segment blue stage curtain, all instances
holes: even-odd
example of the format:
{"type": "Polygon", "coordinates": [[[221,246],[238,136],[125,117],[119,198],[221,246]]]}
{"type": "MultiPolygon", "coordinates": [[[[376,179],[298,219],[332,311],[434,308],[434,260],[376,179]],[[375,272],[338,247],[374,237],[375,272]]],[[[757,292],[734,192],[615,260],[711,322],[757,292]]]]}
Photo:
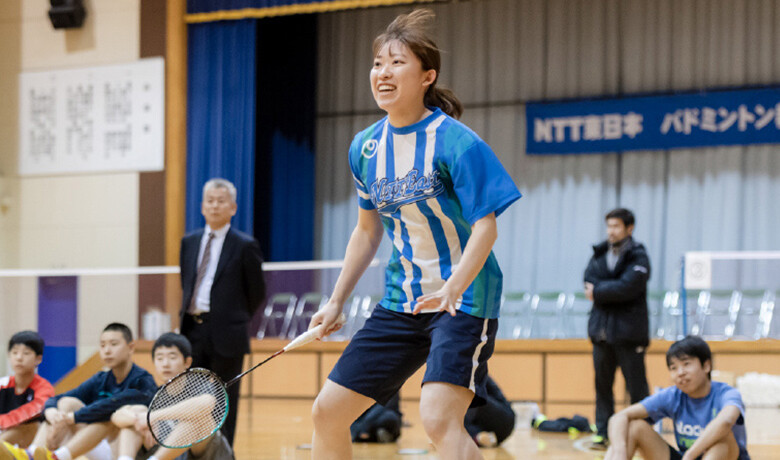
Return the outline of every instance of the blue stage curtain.
{"type": "MultiPolygon", "coordinates": [[[[319,3],[324,1],[322,0],[187,0],[187,13],[198,13],[225,10],[232,10],[248,8],[265,8],[305,3],[319,3]]],[[[334,0],[324,0],[326,2],[334,0]]]]}
{"type": "Polygon", "coordinates": [[[186,227],[188,232],[205,224],[200,211],[203,185],[210,178],[221,177],[231,181],[236,185],[238,210],[232,221],[233,228],[253,234],[254,201],[256,78],[256,20],[246,20],[190,24],[188,30],[188,80],[186,227]]]}
{"type": "Polygon", "coordinates": [[[258,20],[257,33],[257,142],[255,204],[255,234],[260,243],[267,261],[311,260],[313,256],[314,226],[314,153],[317,43],[317,15],[297,15],[258,20]],[[277,37],[285,37],[284,46],[279,46],[277,37]],[[287,33],[294,30],[295,34],[287,33]]]}
{"type": "MultiPolygon", "coordinates": [[[[271,210],[273,216],[270,222],[270,249],[269,260],[280,261],[296,261],[313,259],[314,219],[314,153],[310,144],[312,137],[302,139],[298,142],[285,136],[281,129],[273,133],[272,146],[272,175],[271,180],[273,189],[271,210]]],[[[309,134],[313,135],[313,128],[309,134]]]]}

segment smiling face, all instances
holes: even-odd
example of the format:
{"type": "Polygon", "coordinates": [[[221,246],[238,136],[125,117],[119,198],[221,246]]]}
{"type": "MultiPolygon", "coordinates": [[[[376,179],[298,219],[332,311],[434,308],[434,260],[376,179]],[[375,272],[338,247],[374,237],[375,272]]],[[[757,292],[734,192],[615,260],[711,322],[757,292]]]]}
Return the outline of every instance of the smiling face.
{"type": "Polygon", "coordinates": [[[428,70],[423,70],[420,59],[404,44],[396,40],[391,40],[380,47],[374,59],[373,67],[370,73],[370,79],[373,96],[378,106],[387,112],[391,117],[398,116],[417,111],[421,112],[425,110],[423,100],[427,90],[436,78],[436,71],[432,69],[428,70]]]}
{"type": "Polygon", "coordinates": [[[702,364],[698,357],[683,355],[679,357],[671,357],[669,360],[669,366],[670,376],[676,387],[685,393],[693,397],[702,397],[708,395],[710,382],[707,374],[711,371],[711,361],[706,361],[702,364]]]}

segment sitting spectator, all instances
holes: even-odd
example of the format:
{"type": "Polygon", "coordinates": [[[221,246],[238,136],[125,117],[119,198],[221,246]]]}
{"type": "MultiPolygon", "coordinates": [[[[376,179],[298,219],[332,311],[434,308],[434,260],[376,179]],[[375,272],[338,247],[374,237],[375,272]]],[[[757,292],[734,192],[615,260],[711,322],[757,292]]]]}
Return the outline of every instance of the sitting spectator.
{"type": "MultiPolygon", "coordinates": [[[[140,451],[135,459],[156,460],[194,460],[198,459],[207,460],[234,460],[233,452],[225,437],[218,431],[206,439],[192,446],[188,449],[171,449],[156,445],[147,425],[147,407],[143,405],[132,405],[123,407],[113,414],[111,418],[112,422],[121,429],[119,435],[120,451],[124,452],[133,451],[140,451]]],[[[158,338],[152,347],[152,356],[157,374],[166,382],[188,369],[192,362],[192,348],[188,339],[182,335],[174,333],[165,333],[158,338]]]]}
{"type": "MultiPolygon", "coordinates": [[[[70,460],[89,453],[88,457],[95,459],[114,458],[104,438],[113,440],[120,430],[110,421],[111,415],[122,406],[130,404],[148,404],[156,391],[155,381],[148,372],[137,366],[131,360],[134,344],[131,331],[125,324],[111,323],[103,331],[100,337],[100,356],[104,364],[110,370],[99,372],[76,388],[61,395],[50,398],[45,405],[44,415],[46,422],[42,424],[28,450],[12,449],[6,444],[0,453],[18,460],[70,460]]],[[[119,460],[129,460],[126,456],[120,456],[119,460]]]]}
{"type": "Polygon", "coordinates": [[[609,438],[611,442],[605,460],[625,460],[633,458],[635,451],[640,450],[645,460],[710,459],[737,460],[749,460],[744,419],[745,410],[739,391],[724,383],[711,381],[712,357],[710,349],[706,342],[699,337],[689,336],[672,344],[666,355],[667,365],[675,385],[646,398],[614,415],[609,422],[609,438]],[[673,421],[677,449],[667,444],[650,424],[669,416],[673,421]]]}
{"type": "MultiPolygon", "coordinates": [[[[487,397],[484,405],[468,409],[464,421],[466,430],[480,447],[495,447],[502,443],[513,432],[515,421],[515,414],[509,402],[504,396],[496,383],[488,376],[486,383],[487,397]]],[[[378,442],[383,443],[396,441],[400,437],[402,422],[402,414],[399,407],[399,396],[397,392],[385,406],[375,404],[360,416],[350,427],[353,442],[378,442]]]]}
{"type": "Polygon", "coordinates": [[[402,415],[399,404],[399,393],[396,393],[388,402],[386,405],[375,404],[363,413],[350,427],[353,442],[374,442],[385,443],[394,442],[401,434],[402,415]]]}
{"type": "Polygon", "coordinates": [[[0,440],[15,445],[26,447],[30,444],[38,429],[45,402],[54,395],[54,390],[51,384],[36,373],[36,368],[41,364],[44,350],[44,341],[36,331],[23,331],[15,334],[11,337],[8,347],[8,358],[14,373],[13,375],[0,378],[0,440]]]}
{"type": "Polygon", "coordinates": [[[469,408],[466,414],[464,423],[467,431],[480,447],[496,447],[512,434],[515,423],[515,414],[509,402],[504,396],[497,384],[488,375],[486,385],[487,397],[484,405],[476,407],[469,408]]]}

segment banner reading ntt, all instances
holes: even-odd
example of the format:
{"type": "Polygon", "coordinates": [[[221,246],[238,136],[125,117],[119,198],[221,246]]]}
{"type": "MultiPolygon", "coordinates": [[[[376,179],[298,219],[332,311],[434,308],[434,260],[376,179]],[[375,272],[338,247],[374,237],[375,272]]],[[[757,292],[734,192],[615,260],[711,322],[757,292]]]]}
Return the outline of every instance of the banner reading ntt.
{"type": "Polygon", "coordinates": [[[650,96],[548,103],[528,103],[526,107],[527,133],[527,154],[601,153],[634,150],[657,150],[724,145],[740,145],[764,143],[780,143],[780,87],[658,96],[650,96]]]}

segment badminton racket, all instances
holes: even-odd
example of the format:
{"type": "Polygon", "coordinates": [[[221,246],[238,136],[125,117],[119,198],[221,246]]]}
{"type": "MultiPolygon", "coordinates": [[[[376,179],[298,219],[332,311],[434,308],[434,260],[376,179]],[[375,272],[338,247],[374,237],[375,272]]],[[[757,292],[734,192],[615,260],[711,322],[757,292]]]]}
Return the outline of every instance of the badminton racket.
{"type": "MultiPolygon", "coordinates": [[[[281,354],[309,343],[319,335],[323,326],[321,324],[298,336],[288,344],[259,363],[225,383],[212,371],[202,368],[191,368],[176,376],[159,389],[150,403],[147,415],[147,424],[155,440],[164,447],[176,449],[187,448],[211,436],[223,425],[228,414],[229,402],[226,389],[246,375],[281,354]]],[[[347,321],[342,312],[337,321],[339,327],[347,321]]]]}

